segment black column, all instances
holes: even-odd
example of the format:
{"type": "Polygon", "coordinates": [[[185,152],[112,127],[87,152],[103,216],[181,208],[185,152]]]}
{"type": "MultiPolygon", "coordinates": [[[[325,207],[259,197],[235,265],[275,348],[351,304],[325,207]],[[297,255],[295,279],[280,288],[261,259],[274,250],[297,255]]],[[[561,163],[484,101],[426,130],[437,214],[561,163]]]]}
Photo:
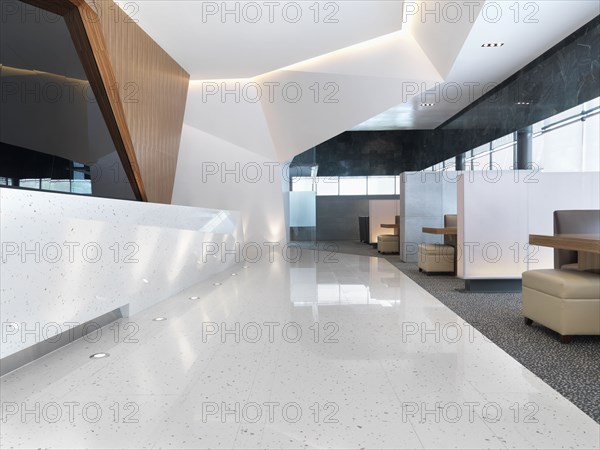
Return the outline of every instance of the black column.
{"type": "Polygon", "coordinates": [[[516,157],[514,163],[515,170],[524,170],[532,168],[532,125],[517,131],[516,148],[516,157]]]}
{"type": "Polygon", "coordinates": [[[466,154],[462,153],[458,155],[457,155],[455,159],[455,170],[460,171],[464,171],[465,169],[465,155],[466,154]]]}

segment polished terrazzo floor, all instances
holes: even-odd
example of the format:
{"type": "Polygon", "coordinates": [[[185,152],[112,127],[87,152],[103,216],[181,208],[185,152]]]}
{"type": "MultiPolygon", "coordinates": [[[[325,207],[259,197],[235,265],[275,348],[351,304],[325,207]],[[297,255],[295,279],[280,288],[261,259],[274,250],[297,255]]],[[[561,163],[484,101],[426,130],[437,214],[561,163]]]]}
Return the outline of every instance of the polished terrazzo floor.
{"type": "Polygon", "coordinates": [[[561,344],[556,333],[536,323],[531,326],[525,325],[522,313],[521,293],[472,293],[464,292],[464,281],[448,274],[439,274],[429,275],[418,271],[416,263],[407,263],[401,262],[398,255],[381,255],[372,246],[356,241],[342,241],[293,244],[313,249],[317,244],[319,249],[344,253],[379,257],[387,260],[449,308],[471,324],[502,349],[530,370],[600,424],[600,340],[600,336],[575,336],[569,345],[561,344]]]}
{"type": "Polygon", "coordinates": [[[346,449],[377,448],[599,448],[599,425],[383,258],[304,251],[299,261],[266,260],[221,274],[147,310],[103,329],[101,334],[74,343],[1,378],[2,418],[1,448],[274,448],[342,448],[346,449]],[[108,352],[110,357],[96,360],[88,358],[96,352],[108,352]]]}

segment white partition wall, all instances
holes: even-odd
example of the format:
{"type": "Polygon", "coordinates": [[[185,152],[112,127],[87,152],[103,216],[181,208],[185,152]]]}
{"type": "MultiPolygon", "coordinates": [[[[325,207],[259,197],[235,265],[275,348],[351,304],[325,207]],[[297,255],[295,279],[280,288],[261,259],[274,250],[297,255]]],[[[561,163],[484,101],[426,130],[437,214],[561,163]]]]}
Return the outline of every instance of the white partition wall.
{"type": "Polygon", "coordinates": [[[243,241],[238,212],[136,202],[0,188],[1,245],[2,249],[0,271],[1,286],[0,301],[0,317],[3,329],[0,357],[4,358],[69,329],[120,308],[134,314],[236,263],[235,255],[225,255],[224,250],[235,250],[235,242],[243,241]],[[10,330],[5,329],[6,324],[12,324],[10,330]]]}
{"type": "Polygon", "coordinates": [[[433,243],[441,243],[443,238],[441,235],[426,234],[422,232],[422,227],[443,227],[443,214],[457,214],[457,176],[455,172],[404,172],[401,177],[400,194],[400,257],[403,262],[417,262],[417,247],[420,242],[433,243]]]}
{"type": "Polygon", "coordinates": [[[464,173],[458,184],[458,241],[459,255],[457,271],[458,276],[465,279],[520,279],[523,271],[553,267],[553,249],[529,246],[528,242],[529,234],[553,234],[553,211],[568,209],[600,209],[600,174],[596,172],[574,173],[515,171],[477,171],[464,173]]]}
{"type": "Polygon", "coordinates": [[[395,216],[399,214],[399,200],[369,200],[369,223],[370,243],[377,243],[377,236],[381,234],[393,234],[394,230],[390,228],[382,228],[381,224],[395,224],[395,216]]]}

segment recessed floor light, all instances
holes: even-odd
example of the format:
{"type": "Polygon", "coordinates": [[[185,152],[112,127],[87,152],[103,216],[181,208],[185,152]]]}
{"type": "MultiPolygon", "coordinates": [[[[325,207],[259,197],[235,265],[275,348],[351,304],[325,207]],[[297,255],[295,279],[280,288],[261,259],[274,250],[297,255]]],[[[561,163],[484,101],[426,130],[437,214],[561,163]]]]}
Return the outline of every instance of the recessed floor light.
{"type": "Polygon", "coordinates": [[[532,102],[524,101],[520,101],[515,103],[517,104],[515,105],[530,105],[531,103],[532,102]]]}
{"type": "Polygon", "coordinates": [[[189,299],[192,300],[196,300],[200,298],[199,296],[190,296],[189,299]]]}
{"type": "Polygon", "coordinates": [[[94,359],[98,359],[105,358],[111,356],[109,355],[111,354],[102,352],[100,353],[91,354],[89,358],[94,359]]]}
{"type": "Polygon", "coordinates": [[[212,286],[221,286],[222,283],[218,282],[216,282],[212,284],[214,285],[212,286]]]}
{"type": "Polygon", "coordinates": [[[168,320],[164,317],[156,317],[158,318],[154,318],[153,321],[163,321],[168,320]]]}
{"type": "Polygon", "coordinates": [[[248,267],[249,266],[245,265],[241,267],[244,269],[247,269],[248,267]]]}
{"type": "Polygon", "coordinates": [[[236,276],[239,274],[235,273],[231,273],[231,276],[236,276]]]}
{"type": "Polygon", "coordinates": [[[430,107],[434,106],[434,103],[421,103],[420,106],[423,107],[430,107]]]}
{"type": "Polygon", "coordinates": [[[502,42],[495,42],[493,43],[485,43],[481,45],[481,47],[488,48],[496,48],[504,46],[504,43],[502,42]]]}

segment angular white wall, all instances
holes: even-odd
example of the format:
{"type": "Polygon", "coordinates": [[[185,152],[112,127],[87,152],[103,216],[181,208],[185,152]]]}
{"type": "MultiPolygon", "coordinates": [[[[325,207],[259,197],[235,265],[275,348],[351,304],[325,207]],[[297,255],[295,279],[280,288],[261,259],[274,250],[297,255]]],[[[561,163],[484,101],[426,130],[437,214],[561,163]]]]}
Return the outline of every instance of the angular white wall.
{"type": "Polygon", "coordinates": [[[243,235],[239,237],[247,242],[276,242],[285,244],[287,231],[284,207],[284,196],[282,184],[287,176],[286,165],[277,162],[188,125],[184,123],[172,200],[172,204],[211,208],[221,208],[240,212],[243,235]]]}
{"type": "Polygon", "coordinates": [[[234,258],[206,258],[204,242],[215,242],[217,246],[233,248],[233,243],[240,239],[241,231],[236,213],[224,211],[30,191],[0,188],[1,256],[0,320],[3,327],[0,357],[3,358],[75,326],[67,323],[81,324],[124,306],[132,315],[223,270],[235,262],[234,258]],[[4,327],[9,323],[17,324],[17,329],[4,327]],[[25,335],[26,329],[34,332],[25,335]]]}

